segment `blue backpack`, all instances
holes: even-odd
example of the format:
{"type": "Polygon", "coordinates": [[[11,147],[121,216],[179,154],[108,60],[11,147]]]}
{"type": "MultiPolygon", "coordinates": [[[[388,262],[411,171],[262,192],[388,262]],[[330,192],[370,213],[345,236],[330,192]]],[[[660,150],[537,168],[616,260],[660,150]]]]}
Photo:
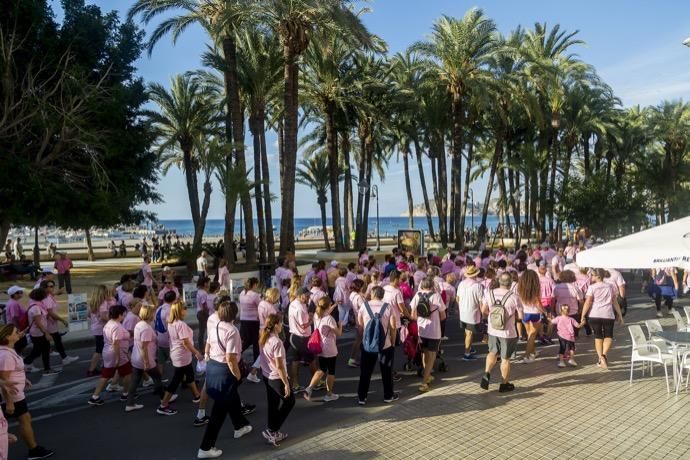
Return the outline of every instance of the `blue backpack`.
{"type": "Polygon", "coordinates": [[[155,317],[154,325],[154,329],[159,333],[163,334],[167,332],[167,329],[165,323],[162,318],[162,306],[157,309],[155,317]]]}
{"type": "Polygon", "coordinates": [[[379,353],[384,349],[387,327],[384,327],[381,319],[388,305],[387,303],[383,305],[381,309],[378,313],[374,314],[371,309],[368,303],[364,301],[364,305],[370,318],[371,318],[364,329],[362,346],[363,346],[364,351],[371,353],[379,353]]]}

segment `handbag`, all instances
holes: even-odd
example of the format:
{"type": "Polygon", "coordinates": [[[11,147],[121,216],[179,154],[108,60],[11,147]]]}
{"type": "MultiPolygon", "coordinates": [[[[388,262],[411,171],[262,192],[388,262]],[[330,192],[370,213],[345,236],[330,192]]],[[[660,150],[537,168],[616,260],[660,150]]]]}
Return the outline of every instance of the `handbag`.
{"type": "MultiPolygon", "coordinates": [[[[241,379],[242,380],[248,376],[251,370],[247,364],[243,361],[241,354],[238,357],[238,367],[240,371],[241,379]]],[[[219,336],[219,328],[220,320],[216,326],[216,331],[218,344],[221,348],[225,354],[227,349],[223,346],[219,336]]],[[[230,373],[229,368],[227,373],[230,373]]],[[[227,369],[227,364],[226,367],[227,369]]]]}

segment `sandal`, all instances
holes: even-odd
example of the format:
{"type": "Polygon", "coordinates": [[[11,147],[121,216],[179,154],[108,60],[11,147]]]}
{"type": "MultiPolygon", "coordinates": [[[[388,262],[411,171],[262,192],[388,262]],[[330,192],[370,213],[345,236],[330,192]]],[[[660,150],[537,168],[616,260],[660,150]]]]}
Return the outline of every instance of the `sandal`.
{"type": "Polygon", "coordinates": [[[602,365],[601,367],[606,370],[608,370],[608,360],[606,355],[602,355],[602,361],[601,359],[602,365]]]}

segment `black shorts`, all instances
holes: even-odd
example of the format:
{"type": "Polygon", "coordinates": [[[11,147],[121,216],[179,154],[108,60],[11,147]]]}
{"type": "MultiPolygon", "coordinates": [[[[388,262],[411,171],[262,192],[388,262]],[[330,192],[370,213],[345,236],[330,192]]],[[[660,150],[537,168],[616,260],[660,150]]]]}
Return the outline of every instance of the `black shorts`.
{"type": "Polygon", "coordinates": [[[574,352],[575,350],[575,343],[569,340],[563,338],[559,336],[558,338],[559,340],[559,355],[563,355],[570,352],[574,352]]]}
{"type": "Polygon", "coordinates": [[[420,337],[421,343],[421,348],[424,350],[432,352],[438,352],[440,344],[440,339],[432,339],[420,337]]]}
{"type": "Polygon", "coordinates": [[[613,338],[613,330],[615,321],[614,319],[598,318],[591,318],[590,316],[588,322],[593,332],[595,339],[613,338]]]}
{"type": "Polygon", "coordinates": [[[307,346],[308,341],[309,337],[298,336],[291,333],[289,340],[290,347],[287,353],[288,360],[292,362],[297,362],[310,363],[314,360],[314,356],[308,351],[307,346]]]}
{"type": "Polygon", "coordinates": [[[337,356],[329,357],[322,357],[318,357],[319,367],[321,371],[328,374],[328,375],[335,376],[336,366],[336,360],[337,356]]]}
{"type": "Polygon", "coordinates": [[[95,337],[94,335],[96,348],[96,353],[101,354],[102,354],[104,347],[104,339],[103,335],[96,335],[95,337]]]}
{"type": "Polygon", "coordinates": [[[27,413],[28,413],[28,408],[27,404],[26,399],[20,401],[14,402],[14,412],[11,414],[7,414],[6,407],[6,403],[2,403],[2,409],[5,416],[9,418],[17,418],[27,413]]]}
{"type": "Polygon", "coordinates": [[[472,333],[473,334],[480,334],[481,332],[478,324],[465,323],[465,322],[460,321],[460,327],[466,331],[468,331],[472,333]]]}

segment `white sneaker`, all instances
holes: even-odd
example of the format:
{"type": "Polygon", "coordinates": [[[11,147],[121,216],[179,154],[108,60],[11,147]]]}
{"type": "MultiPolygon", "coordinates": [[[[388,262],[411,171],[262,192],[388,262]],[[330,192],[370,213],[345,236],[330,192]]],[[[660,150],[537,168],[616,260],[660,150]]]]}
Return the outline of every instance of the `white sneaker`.
{"type": "Polygon", "coordinates": [[[169,403],[171,403],[177,400],[178,398],[178,394],[173,394],[168,402],[169,403]]]}
{"type": "Polygon", "coordinates": [[[106,390],[108,392],[120,392],[124,391],[124,389],[121,385],[117,384],[112,384],[112,383],[107,385],[106,390]]]}
{"type": "Polygon", "coordinates": [[[536,361],[535,360],[532,356],[524,356],[523,358],[517,361],[517,363],[522,364],[530,364],[536,361]]]}
{"type": "Polygon", "coordinates": [[[440,339],[443,341],[445,341],[449,340],[449,337],[448,336],[444,336],[440,339]]]}
{"type": "Polygon", "coordinates": [[[79,357],[75,356],[67,356],[63,359],[62,360],[62,364],[64,365],[68,365],[75,362],[79,360],[79,357]]]}
{"type": "Polygon", "coordinates": [[[36,367],[32,364],[29,365],[25,367],[25,372],[28,373],[33,373],[40,372],[41,370],[41,369],[36,367]]]}
{"type": "Polygon", "coordinates": [[[662,318],[663,316],[663,314],[659,311],[658,310],[656,314],[657,318],[662,318]]]}
{"type": "Polygon", "coordinates": [[[328,402],[335,401],[339,399],[339,395],[335,394],[329,394],[331,395],[326,395],[323,400],[326,402],[328,402]]]}
{"type": "Polygon", "coordinates": [[[141,387],[146,388],[153,386],[154,384],[154,382],[152,378],[147,379],[149,380],[144,380],[141,387]]]}
{"type": "Polygon", "coordinates": [[[573,359],[571,358],[568,362],[569,365],[574,367],[578,366],[577,362],[573,359]]]}
{"type": "Polygon", "coordinates": [[[245,426],[238,430],[234,430],[234,438],[237,439],[251,432],[252,430],[252,426],[250,425],[245,425],[245,426]]]}
{"type": "Polygon", "coordinates": [[[255,374],[250,373],[247,377],[247,380],[254,383],[261,383],[261,381],[259,377],[255,374]]]}
{"type": "Polygon", "coordinates": [[[50,354],[51,358],[52,357],[60,356],[60,354],[56,351],[52,351],[50,354]]]}
{"type": "Polygon", "coordinates": [[[130,412],[140,410],[144,407],[142,404],[136,404],[132,406],[126,406],[125,409],[126,412],[130,412]]]}
{"type": "Polygon", "coordinates": [[[557,367],[561,368],[565,368],[566,366],[565,362],[561,360],[560,359],[557,365],[557,367]]]}
{"type": "Polygon", "coordinates": [[[218,458],[218,457],[222,456],[223,451],[214,447],[213,447],[206,451],[199,449],[198,451],[197,458],[200,459],[218,458]]]}

